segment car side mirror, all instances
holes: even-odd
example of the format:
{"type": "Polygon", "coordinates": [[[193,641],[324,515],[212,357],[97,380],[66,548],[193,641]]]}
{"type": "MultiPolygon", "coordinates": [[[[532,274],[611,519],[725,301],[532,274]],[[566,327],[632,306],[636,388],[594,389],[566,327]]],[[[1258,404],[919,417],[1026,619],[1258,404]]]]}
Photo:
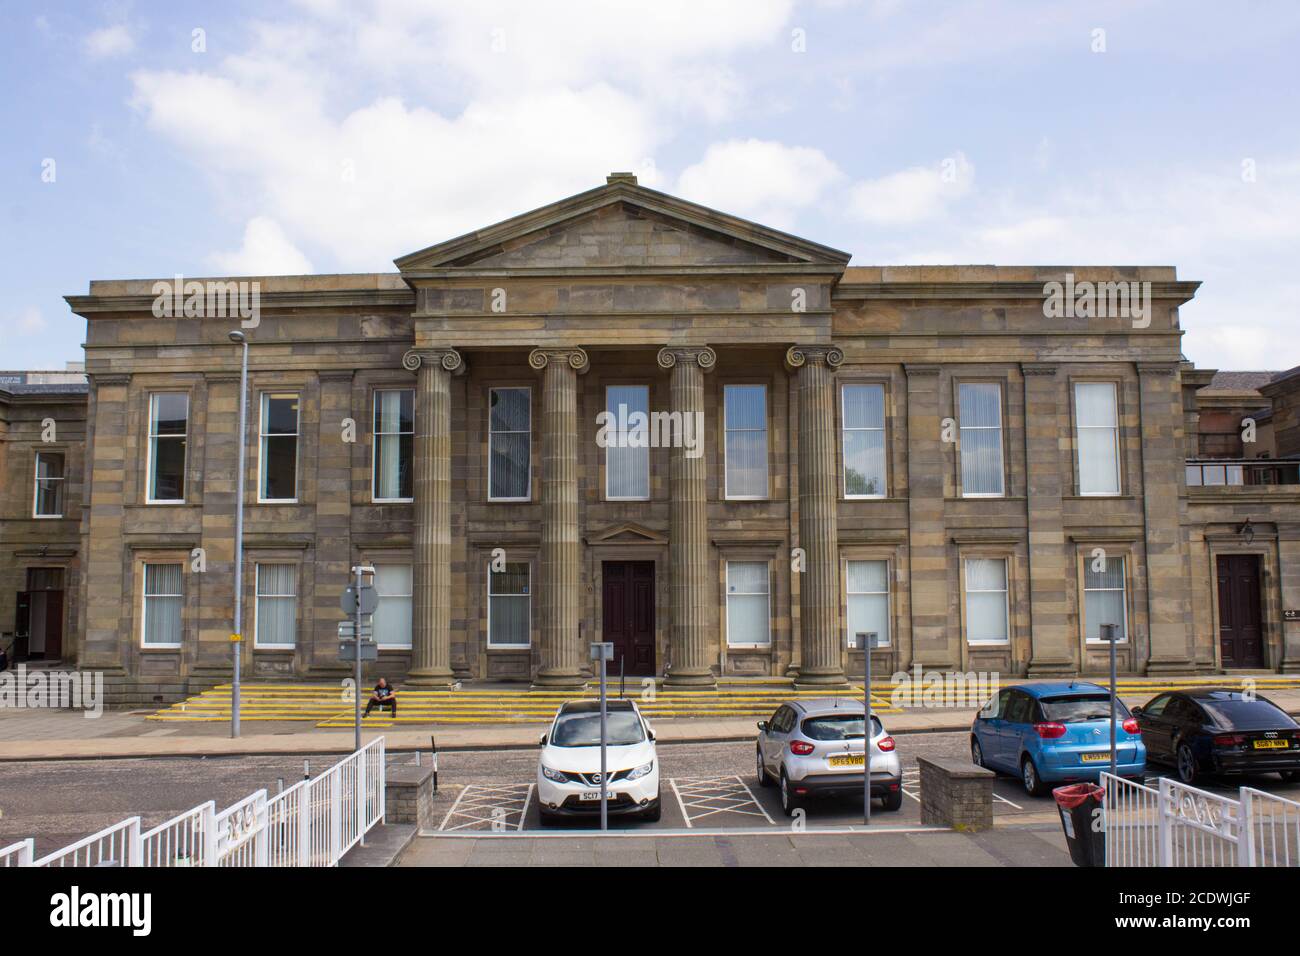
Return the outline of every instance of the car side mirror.
{"type": "Polygon", "coordinates": [[[759,721],[755,724],[759,730],[765,732],[768,730],[768,722],[764,720],[765,721],[759,721]]]}
{"type": "Polygon", "coordinates": [[[651,730],[647,730],[647,733],[649,741],[654,742],[656,739],[655,731],[651,730]]]}
{"type": "Polygon", "coordinates": [[[548,734],[542,734],[539,739],[539,745],[546,746],[548,739],[548,734]]]}
{"type": "Polygon", "coordinates": [[[1140,715],[1143,711],[1142,706],[1135,706],[1130,708],[1130,715],[1135,716],[1140,715]]]}

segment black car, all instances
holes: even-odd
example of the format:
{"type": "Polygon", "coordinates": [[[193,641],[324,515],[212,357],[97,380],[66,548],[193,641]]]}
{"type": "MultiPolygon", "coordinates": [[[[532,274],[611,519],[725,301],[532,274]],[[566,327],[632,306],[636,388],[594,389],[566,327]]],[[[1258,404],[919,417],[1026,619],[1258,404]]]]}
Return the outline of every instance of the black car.
{"type": "Polygon", "coordinates": [[[1159,694],[1143,707],[1133,707],[1150,762],[1174,765],[1180,780],[1190,785],[1202,774],[1240,774],[1278,772],[1286,782],[1300,779],[1300,725],[1278,706],[1257,695],[1229,689],[1213,687],[1159,694]]]}

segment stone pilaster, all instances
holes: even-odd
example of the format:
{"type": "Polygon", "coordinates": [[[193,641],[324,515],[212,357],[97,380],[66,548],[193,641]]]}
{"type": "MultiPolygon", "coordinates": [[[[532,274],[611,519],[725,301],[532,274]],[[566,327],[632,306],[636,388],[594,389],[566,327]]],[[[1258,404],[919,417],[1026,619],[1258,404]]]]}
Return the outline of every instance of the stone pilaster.
{"type": "Polygon", "coordinates": [[[414,515],[412,627],[412,662],[408,682],[414,686],[432,686],[450,683],[454,674],[450,665],[451,545],[451,377],[466,370],[461,354],[451,348],[410,350],[403,358],[403,367],[416,372],[414,463],[414,515]]]}
{"type": "Polygon", "coordinates": [[[1195,670],[1188,582],[1188,547],[1182,522],[1186,506],[1184,469],[1175,466],[1184,454],[1183,415],[1179,378],[1175,363],[1139,364],[1142,491],[1145,535],[1150,653],[1147,672],[1153,675],[1185,674],[1195,670]]]}
{"type": "Polygon", "coordinates": [[[1077,671],[1072,647],[1067,590],[1066,551],[1062,512],[1062,486],[1059,409],[1059,387],[1056,364],[1023,364],[1026,438],[1028,544],[1031,627],[1031,656],[1027,673],[1032,677],[1063,676],[1077,671]]]}
{"type": "Polygon", "coordinates": [[[839,495],[837,436],[835,421],[835,369],[843,362],[843,353],[838,347],[820,345],[791,347],[785,357],[789,368],[797,370],[799,405],[798,467],[799,483],[799,545],[805,553],[805,569],[800,583],[801,605],[801,654],[796,686],[845,685],[843,639],[839,613],[840,602],[837,506],[839,495]]]}
{"type": "MultiPolygon", "coordinates": [[[[670,488],[671,496],[670,531],[670,562],[672,613],[669,667],[665,682],[670,685],[713,686],[716,682],[711,665],[718,661],[719,647],[715,636],[709,633],[708,614],[712,584],[710,571],[707,512],[706,459],[702,454],[691,458],[686,447],[674,446],[671,450],[670,488]]],[[[716,365],[716,354],[706,346],[663,348],[658,354],[658,365],[671,371],[671,412],[681,412],[684,427],[695,428],[703,449],[704,375],[716,365]],[[688,416],[694,424],[686,426],[688,416]]]]}
{"type": "Polygon", "coordinates": [[[941,439],[940,394],[940,370],[938,365],[908,365],[904,366],[907,377],[907,439],[909,554],[909,572],[912,646],[910,663],[928,669],[953,670],[961,659],[960,634],[949,635],[948,557],[945,536],[945,497],[944,478],[946,466],[941,439]]]}
{"type": "Polygon", "coordinates": [[[541,553],[541,664],[534,683],[542,687],[579,687],[585,684],[581,668],[587,656],[580,632],[579,561],[577,376],[589,368],[588,354],[580,348],[538,348],[529,354],[529,366],[542,372],[542,507],[543,519],[541,553]]]}

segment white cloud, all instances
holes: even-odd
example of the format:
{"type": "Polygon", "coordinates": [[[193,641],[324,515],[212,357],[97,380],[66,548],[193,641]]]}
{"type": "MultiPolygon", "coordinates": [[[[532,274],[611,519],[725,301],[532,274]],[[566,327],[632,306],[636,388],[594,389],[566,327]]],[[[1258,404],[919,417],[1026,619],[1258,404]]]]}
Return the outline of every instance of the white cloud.
{"type": "Polygon", "coordinates": [[[678,180],[676,193],[684,198],[772,226],[790,228],[800,211],[822,200],[828,189],[843,177],[838,167],[818,149],[786,145],[778,142],[747,139],[710,144],[700,161],[684,170],[678,180]]]}
{"type": "Polygon", "coordinates": [[[312,265],[306,257],[289,239],[273,219],[259,216],[250,220],[246,226],[241,247],[235,251],[214,253],[209,258],[221,273],[229,275],[299,275],[312,273],[312,265]]]}
{"type": "Polygon", "coordinates": [[[970,191],[974,176],[974,168],[963,153],[959,151],[929,167],[913,167],[876,179],[857,183],[850,192],[848,207],[851,215],[870,223],[882,225],[913,223],[934,218],[942,213],[950,203],[963,197],[970,191]]]}
{"type": "Polygon", "coordinates": [[[115,24],[95,31],[85,37],[83,45],[86,53],[95,58],[108,58],[120,56],[130,53],[135,48],[135,41],[126,24],[115,24]]]}

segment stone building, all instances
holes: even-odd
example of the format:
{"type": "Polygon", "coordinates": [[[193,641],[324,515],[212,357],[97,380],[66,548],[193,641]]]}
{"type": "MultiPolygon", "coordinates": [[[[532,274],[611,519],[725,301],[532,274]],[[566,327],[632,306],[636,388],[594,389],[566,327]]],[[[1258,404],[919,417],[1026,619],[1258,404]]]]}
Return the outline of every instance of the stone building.
{"type": "MultiPolygon", "coordinates": [[[[879,671],[925,668],[1050,676],[1100,671],[1107,653],[1099,625],[1118,624],[1125,672],[1178,675],[1239,667],[1300,671],[1300,624],[1284,620],[1300,605],[1300,485],[1281,457],[1266,474],[1231,443],[1200,447],[1200,393],[1213,379],[1181,359],[1178,310],[1198,288],[1168,267],[852,267],[848,254],[645,188],[617,173],[601,187],[397,259],[395,274],[258,277],[255,315],[232,311],[233,280],[207,280],[169,302],[153,280],[97,281],[67,301],[86,322],[87,400],[0,393],[5,485],[0,572],[12,592],[47,542],[66,575],[64,659],[104,671],[139,699],[167,698],[230,678],[236,479],[245,487],[244,656],[247,679],[337,679],[338,594],[358,560],[377,567],[379,671],[417,686],[480,678],[569,687],[584,681],[589,640],[615,643],[615,670],[704,687],[723,677],[793,678],[801,685],[837,684],[858,673],[870,634],[879,671]],[[31,517],[38,416],[55,418],[66,444],[63,520],[43,524],[31,517]],[[251,344],[246,473],[236,476],[240,352],[227,333],[242,326],[251,344]],[[1203,480],[1202,457],[1225,457],[1224,481],[1203,480]]],[[[1300,391],[1270,378],[1256,383],[1260,407],[1284,419],[1300,391]]]]}

